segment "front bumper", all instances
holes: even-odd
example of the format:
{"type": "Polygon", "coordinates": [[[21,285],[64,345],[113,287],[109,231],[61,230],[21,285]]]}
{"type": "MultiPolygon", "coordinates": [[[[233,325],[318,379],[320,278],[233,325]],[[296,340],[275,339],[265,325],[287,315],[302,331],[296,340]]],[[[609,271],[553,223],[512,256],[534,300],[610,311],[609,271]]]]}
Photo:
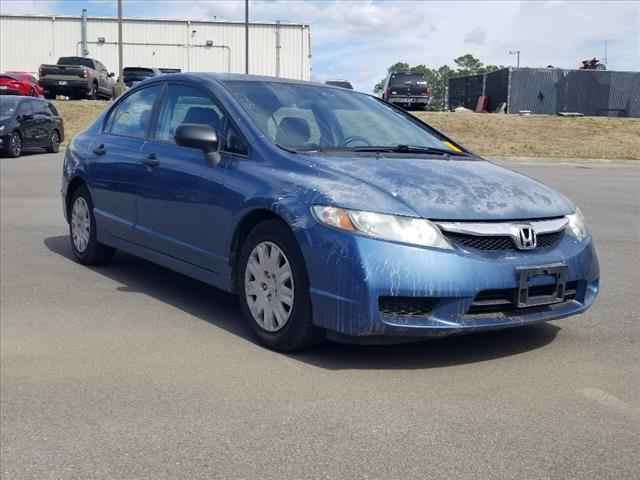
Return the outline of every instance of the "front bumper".
{"type": "Polygon", "coordinates": [[[567,234],[553,249],[530,252],[513,251],[492,253],[457,250],[448,251],[411,246],[352,235],[316,225],[299,237],[310,278],[314,324],[342,335],[355,336],[437,336],[517,326],[557,319],[584,312],[593,304],[599,290],[599,264],[591,238],[578,242],[567,234]],[[575,289],[575,294],[562,303],[535,307],[506,309],[502,311],[479,312],[471,308],[481,292],[513,290],[518,288],[517,267],[566,264],[567,280],[575,289]],[[389,313],[380,303],[388,298],[421,299],[431,306],[422,313],[389,313]]]}

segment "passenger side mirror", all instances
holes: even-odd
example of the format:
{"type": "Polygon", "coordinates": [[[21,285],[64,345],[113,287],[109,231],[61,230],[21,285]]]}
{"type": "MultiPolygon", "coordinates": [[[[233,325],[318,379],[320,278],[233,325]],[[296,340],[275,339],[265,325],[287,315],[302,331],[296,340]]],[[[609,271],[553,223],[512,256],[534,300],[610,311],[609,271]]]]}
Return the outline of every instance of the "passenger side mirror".
{"type": "Polygon", "coordinates": [[[220,162],[220,156],[218,152],[218,137],[215,129],[207,125],[201,124],[182,124],[176,129],[175,140],[177,145],[202,150],[206,158],[213,167],[220,162]]]}

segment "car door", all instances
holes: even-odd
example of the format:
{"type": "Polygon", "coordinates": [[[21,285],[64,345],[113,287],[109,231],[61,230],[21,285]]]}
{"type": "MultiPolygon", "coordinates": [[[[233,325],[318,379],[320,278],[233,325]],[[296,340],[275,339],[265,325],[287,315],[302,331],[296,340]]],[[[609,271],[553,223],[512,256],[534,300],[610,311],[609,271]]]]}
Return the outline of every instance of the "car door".
{"type": "Polygon", "coordinates": [[[146,172],[141,151],[149,131],[156,103],[160,95],[162,86],[155,84],[131,92],[120,100],[110,112],[102,131],[96,138],[93,144],[89,164],[89,172],[90,184],[94,202],[94,212],[98,226],[97,230],[121,239],[136,242],[135,224],[137,211],[136,206],[140,184],[146,172]]]}
{"type": "Polygon", "coordinates": [[[34,113],[33,104],[30,98],[26,98],[21,101],[17,109],[16,115],[19,125],[19,130],[22,137],[23,146],[28,148],[37,146],[37,120],[34,113]]]}
{"type": "Polygon", "coordinates": [[[53,128],[53,120],[50,111],[46,102],[41,100],[31,100],[34,117],[35,127],[34,125],[35,133],[35,144],[39,147],[46,147],[49,143],[50,135],[53,128]]]}
{"type": "Polygon", "coordinates": [[[226,165],[224,160],[215,166],[206,161],[203,151],[176,145],[174,139],[176,128],[183,123],[206,124],[215,128],[221,140],[225,127],[225,114],[211,94],[194,86],[177,83],[169,83],[162,101],[153,138],[144,144],[143,154],[150,163],[147,167],[138,208],[138,222],[144,244],[149,248],[213,272],[221,273],[227,264],[223,249],[229,215],[225,207],[225,191],[224,184],[226,165]]]}

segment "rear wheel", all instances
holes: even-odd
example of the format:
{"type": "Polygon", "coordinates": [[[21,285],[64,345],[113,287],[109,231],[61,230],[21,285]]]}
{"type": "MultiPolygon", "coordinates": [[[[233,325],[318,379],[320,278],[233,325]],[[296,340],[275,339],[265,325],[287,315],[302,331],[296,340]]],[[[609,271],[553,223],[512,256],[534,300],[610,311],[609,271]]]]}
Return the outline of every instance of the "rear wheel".
{"type": "Polygon", "coordinates": [[[80,263],[87,265],[96,265],[105,264],[110,262],[115,252],[113,248],[102,244],[97,241],[97,235],[95,218],[93,212],[93,206],[91,197],[88,190],[85,186],[80,186],[73,194],[71,202],[69,219],[70,238],[73,254],[80,263]]]}
{"type": "Polygon", "coordinates": [[[243,246],[240,256],[238,278],[242,309],[251,329],[261,343],[271,349],[286,352],[304,349],[322,340],[322,330],[312,325],[312,312],[309,294],[309,285],[303,258],[294,236],[285,224],[278,220],[269,220],[259,224],[252,230],[243,246]]]}
{"type": "Polygon", "coordinates": [[[23,144],[21,136],[18,132],[14,132],[8,137],[7,144],[7,153],[10,157],[15,158],[20,157],[23,149],[23,144]]]}
{"type": "Polygon", "coordinates": [[[88,93],[88,98],[91,100],[96,100],[97,98],[97,85],[94,83],[93,83],[90,88],[89,92],[88,93]]]}
{"type": "Polygon", "coordinates": [[[55,100],[56,96],[56,93],[54,92],[49,91],[45,91],[44,95],[46,99],[53,100],[55,100]]]}
{"type": "Polygon", "coordinates": [[[59,152],[60,144],[60,136],[58,132],[59,131],[54,130],[51,134],[49,139],[49,143],[47,147],[46,148],[48,153],[57,153],[59,152]]]}

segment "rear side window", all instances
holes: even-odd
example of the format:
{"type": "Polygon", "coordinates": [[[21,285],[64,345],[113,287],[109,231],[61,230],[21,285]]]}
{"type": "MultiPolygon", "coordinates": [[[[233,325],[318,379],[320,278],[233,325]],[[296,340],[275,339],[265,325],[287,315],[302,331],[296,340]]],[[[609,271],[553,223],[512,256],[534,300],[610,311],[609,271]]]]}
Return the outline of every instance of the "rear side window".
{"type": "Polygon", "coordinates": [[[51,115],[55,116],[59,116],[59,114],[57,110],[53,104],[47,102],[46,104],[48,108],[51,115]]]}
{"type": "Polygon", "coordinates": [[[47,116],[51,115],[50,110],[48,107],[48,103],[44,101],[34,100],[36,101],[32,101],[33,105],[34,113],[39,114],[47,115],[47,116]]]}
{"type": "Polygon", "coordinates": [[[183,123],[202,124],[213,127],[221,138],[224,126],[224,115],[211,97],[197,89],[187,85],[169,84],[166,99],[160,113],[157,130],[155,138],[160,141],[173,142],[177,128],[183,123]]]}
{"type": "Polygon", "coordinates": [[[150,87],[140,90],[126,97],[115,109],[110,115],[106,130],[109,134],[137,138],[145,138],[151,120],[154,104],[160,92],[161,88],[158,84],[150,87]]]}

